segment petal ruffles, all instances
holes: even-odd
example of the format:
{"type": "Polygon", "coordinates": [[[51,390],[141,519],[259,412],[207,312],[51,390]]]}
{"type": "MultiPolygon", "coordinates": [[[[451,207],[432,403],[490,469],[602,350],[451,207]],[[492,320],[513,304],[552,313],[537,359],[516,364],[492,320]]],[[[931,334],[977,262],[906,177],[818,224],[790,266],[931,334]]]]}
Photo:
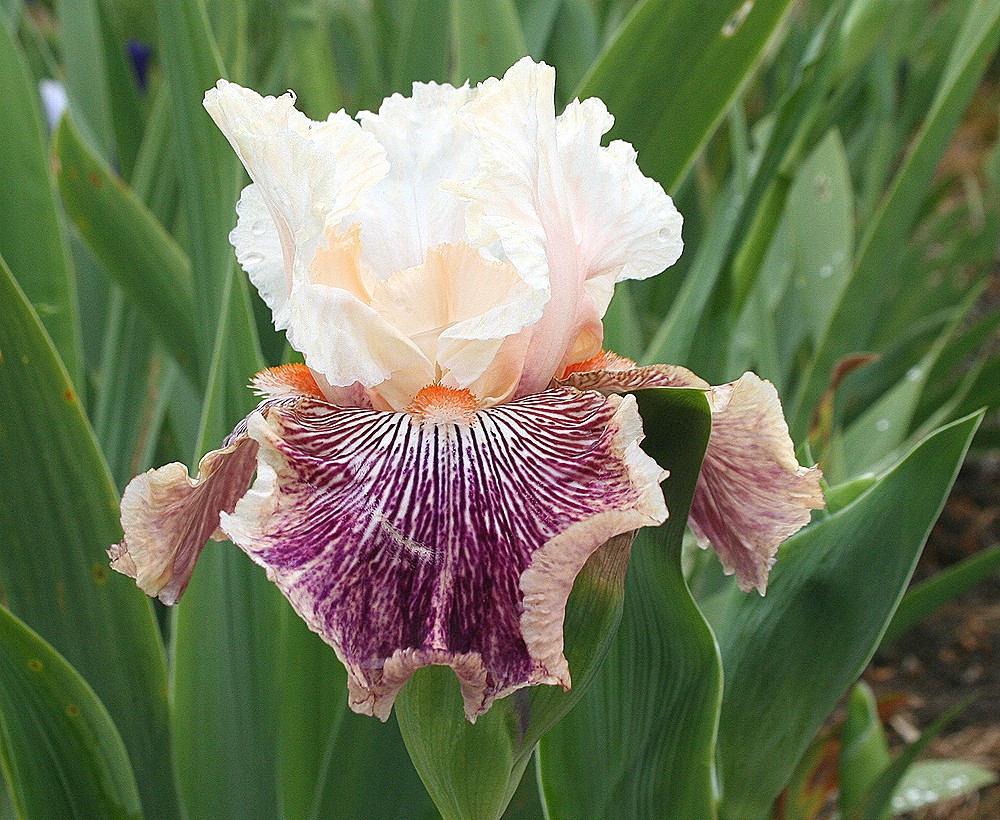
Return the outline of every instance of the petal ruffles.
{"type": "Polygon", "coordinates": [[[218,529],[220,511],[231,511],[245,492],[256,467],[257,443],[244,437],[238,437],[226,446],[208,453],[200,460],[197,479],[190,479],[186,465],[175,462],[135,477],[126,488],[121,501],[121,522],[126,537],[108,550],[112,568],[134,579],[141,590],[168,605],[175,604],[188,585],[198,558],[208,539],[215,536],[218,529]]]}
{"type": "Polygon", "coordinates": [[[637,367],[627,360],[619,360],[606,370],[607,359],[595,357],[594,369],[582,369],[565,376],[556,383],[611,394],[656,387],[705,389],[712,413],[711,433],[689,515],[689,524],[703,547],[713,545],[727,574],[736,574],[740,588],[745,592],[755,588],[763,595],[779,544],[810,522],[811,511],[825,506],[820,483],[822,475],[818,467],[806,468],[798,464],[777,393],[772,384],[749,372],[733,383],[713,387],[684,367],[665,365],[637,367]]]}
{"type": "Polygon", "coordinates": [[[643,434],[634,399],[556,389],[477,413],[473,423],[422,423],[407,414],[338,408],[321,401],[306,401],[250,417],[248,434],[260,445],[257,481],[230,515],[222,515],[222,530],[268,572],[309,626],[331,644],[348,669],[351,708],[386,720],[397,692],[412,672],[428,664],[452,665],[461,682],[468,718],[474,721],[494,700],[524,686],[540,683],[571,685],[562,648],[565,605],[575,578],[589,556],[610,538],[665,519],[666,511],[658,484],[664,474],[637,446],[643,434]]]}

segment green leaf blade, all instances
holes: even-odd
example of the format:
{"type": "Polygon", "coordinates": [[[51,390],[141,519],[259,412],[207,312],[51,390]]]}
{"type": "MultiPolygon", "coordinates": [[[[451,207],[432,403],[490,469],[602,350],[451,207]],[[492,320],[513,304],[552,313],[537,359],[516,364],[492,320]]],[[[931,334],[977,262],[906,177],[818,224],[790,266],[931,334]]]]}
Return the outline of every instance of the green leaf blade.
{"type": "Polygon", "coordinates": [[[70,119],[63,118],[53,138],[53,153],[61,195],[68,214],[91,250],[156,332],[178,362],[193,377],[195,363],[190,353],[197,336],[192,279],[189,260],[161,225],[129,188],[88,149],[70,119]]]}
{"type": "Polygon", "coordinates": [[[0,263],[0,460],[8,468],[7,481],[0,505],[0,593],[6,607],[33,628],[80,672],[101,698],[118,727],[139,778],[146,816],[172,818],[178,813],[171,758],[164,656],[150,602],[129,580],[108,570],[106,548],[121,538],[117,497],[95,440],[67,376],[41,326],[4,264],[0,263]]]}
{"type": "Polygon", "coordinates": [[[541,785],[549,817],[560,820],[583,818],[669,816],[706,819],[714,815],[713,756],[721,693],[722,673],[714,637],[690,595],[681,570],[680,551],[686,520],[711,424],[706,400],[700,391],[650,390],[638,393],[648,437],[643,446],[672,474],[663,486],[671,516],[659,529],[640,532],[627,579],[624,616],[608,657],[576,707],[542,739],[540,750],[541,785]]]}
{"type": "Polygon", "coordinates": [[[110,716],[90,687],[54,649],[7,610],[0,608],[0,759],[18,816],[32,818],[98,817],[119,820],[142,817],[138,791],[126,751],[110,716]]]}
{"type": "Polygon", "coordinates": [[[602,98],[617,119],[611,137],[623,137],[636,147],[643,172],[659,181],[670,194],[675,192],[699,153],[753,71],[765,47],[790,6],[790,0],[763,0],[750,4],[735,0],[705,5],[669,0],[646,0],[636,7],[614,40],[595,63],[575,94],[581,99],[594,96],[602,98]]]}
{"type": "Polygon", "coordinates": [[[790,416],[793,436],[799,437],[806,432],[812,410],[820,398],[837,362],[848,354],[866,349],[875,330],[882,302],[880,296],[887,278],[899,271],[901,253],[938,163],[1000,39],[1000,7],[989,3],[976,3],[971,7],[963,29],[955,43],[930,110],[912,142],[890,188],[873,218],[859,247],[855,269],[846,286],[815,357],[805,375],[790,416]]]}
{"type": "Polygon", "coordinates": [[[455,58],[453,80],[457,86],[467,81],[474,84],[490,77],[501,77],[507,69],[528,52],[514,0],[450,0],[452,41],[455,58]]]}
{"type": "Polygon", "coordinates": [[[927,438],[884,477],[845,508],[790,539],[778,557],[765,599],[733,593],[726,619],[716,629],[726,673],[718,755],[723,793],[722,818],[763,817],[787,780],[808,743],[839,698],[872,656],[909,580],[922,547],[942,507],[982,415],[976,414],[945,426],[927,438]]]}
{"type": "Polygon", "coordinates": [[[5,91],[0,97],[0,122],[4,122],[4,134],[0,142],[0,167],[5,168],[4,183],[0,188],[0,214],[9,215],[0,220],[0,252],[42,320],[78,391],[84,386],[75,275],[59,221],[54,185],[51,179],[45,146],[46,139],[34,89],[20,51],[5,22],[0,19],[0,87],[5,91]]]}

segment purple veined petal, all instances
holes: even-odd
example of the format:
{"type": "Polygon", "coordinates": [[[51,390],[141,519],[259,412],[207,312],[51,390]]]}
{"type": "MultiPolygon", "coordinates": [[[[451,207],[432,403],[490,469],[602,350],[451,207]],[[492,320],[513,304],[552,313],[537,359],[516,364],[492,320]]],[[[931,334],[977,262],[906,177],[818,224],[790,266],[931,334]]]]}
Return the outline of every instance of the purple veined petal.
{"type": "Polygon", "coordinates": [[[702,545],[713,544],[728,575],[734,573],[743,592],[756,588],[760,594],[764,594],[779,545],[809,522],[812,510],[824,508],[825,503],[820,484],[822,474],[818,467],[806,468],[798,464],[777,393],[773,385],[748,372],[735,382],[712,389],[708,397],[713,411],[712,432],[689,515],[690,526],[702,545]]]}
{"type": "Polygon", "coordinates": [[[611,537],[663,521],[667,514],[659,484],[665,473],[639,449],[641,424],[633,398],[557,389],[477,412],[471,424],[422,421],[408,414],[338,408],[321,401],[306,401],[249,418],[249,435],[260,444],[256,482],[230,515],[222,515],[222,530],[268,572],[309,626],[331,644],[348,670],[350,705],[354,711],[387,719],[398,690],[414,670],[433,663],[452,666],[461,683],[467,717],[474,721],[494,700],[522,687],[539,683],[571,685],[561,639],[565,607],[574,579],[590,555],[611,537]]]}
{"type": "Polygon", "coordinates": [[[669,365],[631,366],[631,362],[610,355],[610,359],[594,358],[595,366],[608,369],[587,369],[589,363],[582,363],[577,371],[566,374],[556,383],[609,394],[653,387],[686,387],[706,390],[712,413],[711,435],[690,510],[689,523],[702,548],[710,545],[716,550],[727,574],[736,574],[740,588],[745,592],[755,588],[764,595],[770,569],[773,565],[779,544],[810,522],[811,511],[825,506],[820,483],[822,475],[818,467],[806,468],[798,464],[778,395],[772,384],[749,372],[730,384],[714,387],[683,367],[669,365]]]}
{"type": "Polygon", "coordinates": [[[188,584],[205,543],[218,532],[219,512],[232,510],[241,496],[246,492],[256,465],[257,443],[243,437],[220,449],[209,452],[201,459],[197,478],[190,479],[186,465],[175,462],[135,477],[126,488],[120,503],[124,540],[108,550],[112,568],[134,579],[141,590],[169,605],[176,603],[188,584]]]}
{"type": "MultiPolygon", "coordinates": [[[[188,585],[201,552],[209,538],[225,540],[218,528],[220,513],[232,511],[240,497],[246,493],[256,468],[257,442],[247,438],[246,419],[240,421],[220,448],[209,452],[200,461],[197,477],[192,480],[185,465],[175,462],[134,477],[124,491],[121,503],[121,517],[124,539],[108,550],[111,568],[134,579],[141,590],[169,605],[176,603],[188,585]]],[[[264,399],[254,413],[267,413],[271,407],[292,404],[307,396],[323,396],[310,371],[303,364],[293,364],[268,369],[256,375],[252,384],[264,399]]]]}

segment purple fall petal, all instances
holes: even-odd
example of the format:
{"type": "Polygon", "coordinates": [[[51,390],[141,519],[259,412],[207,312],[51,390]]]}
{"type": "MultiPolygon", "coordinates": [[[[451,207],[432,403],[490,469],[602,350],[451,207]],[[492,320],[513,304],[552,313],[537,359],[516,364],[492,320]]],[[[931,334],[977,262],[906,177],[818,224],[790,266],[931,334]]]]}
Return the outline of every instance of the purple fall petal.
{"type": "Polygon", "coordinates": [[[775,387],[749,372],[734,383],[715,388],[709,396],[713,411],[712,433],[690,511],[689,524],[703,545],[713,544],[728,575],[734,573],[743,592],[756,588],[763,596],[779,544],[810,522],[811,510],[822,508],[825,504],[820,484],[822,475],[818,467],[806,468],[798,464],[775,387]]]}
{"type": "Polygon", "coordinates": [[[638,447],[642,429],[633,399],[557,389],[479,412],[472,424],[422,422],[406,414],[339,408],[322,401],[310,401],[249,418],[248,433],[260,444],[258,478],[232,514],[221,516],[224,532],[266,570],[310,627],[332,645],[349,671],[349,697],[353,710],[386,719],[399,689],[414,670],[429,664],[450,664],[459,678],[470,721],[487,710],[493,700],[524,686],[540,683],[571,685],[562,647],[562,626],[566,601],[575,578],[590,554],[613,536],[664,520],[666,513],[658,483],[664,474],[638,447]]]}
{"type": "Polygon", "coordinates": [[[198,478],[190,479],[186,465],[175,462],[135,477],[126,488],[120,503],[124,540],[108,550],[112,568],[134,579],[143,591],[169,605],[176,603],[190,580],[196,562],[206,542],[218,529],[220,511],[231,511],[247,489],[254,471],[257,443],[243,437],[220,449],[209,452],[200,462],[198,478]]]}
{"type": "Polygon", "coordinates": [[[727,574],[735,574],[743,592],[756,588],[763,595],[766,589],[768,574],[780,543],[810,522],[810,511],[824,507],[819,468],[803,468],[797,462],[776,389],[752,373],[745,374],[738,381],[714,388],[693,373],[679,366],[663,365],[631,367],[618,364],[612,369],[584,370],[568,374],[557,382],[583,390],[597,390],[607,394],[657,387],[706,389],[712,413],[711,434],[689,516],[689,524],[703,547],[713,545],[727,574]]]}
{"type": "MultiPolygon", "coordinates": [[[[209,538],[224,539],[218,530],[220,513],[232,511],[249,486],[256,467],[257,443],[246,437],[246,419],[242,419],[219,449],[210,452],[201,459],[197,478],[190,479],[186,465],[175,462],[135,477],[126,487],[121,502],[121,517],[124,539],[108,550],[111,568],[136,580],[137,586],[151,596],[157,596],[164,604],[171,605],[178,601],[190,580],[200,553],[209,538]]],[[[253,384],[264,398],[254,413],[267,413],[272,406],[293,404],[306,396],[321,395],[313,377],[304,365],[293,364],[268,369],[256,375],[253,384]]]]}

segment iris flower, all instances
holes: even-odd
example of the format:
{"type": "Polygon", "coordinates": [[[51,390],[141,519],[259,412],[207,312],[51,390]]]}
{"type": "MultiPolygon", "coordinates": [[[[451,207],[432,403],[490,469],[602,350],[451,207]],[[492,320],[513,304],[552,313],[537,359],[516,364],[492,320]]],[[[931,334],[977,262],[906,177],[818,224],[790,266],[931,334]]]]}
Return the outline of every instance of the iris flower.
{"type": "Polygon", "coordinates": [[[572,102],[559,117],[554,110],[554,69],[524,58],[503,75],[472,88],[417,83],[410,98],[396,94],[354,120],[342,111],[316,123],[295,109],[293,94],[268,98],[224,80],[206,94],[205,106],[250,172],[231,237],[238,259],[305,363],[266,369],[251,382],[263,400],[218,449],[205,455],[193,480],[183,464],[172,463],[134,478],[122,497],[123,542],[109,550],[113,567],[168,605],[179,600],[207,539],[230,540],[265,569],[306,623],[329,643],[347,668],[351,709],[386,719],[399,688],[418,667],[451,665],[460,680],[467,718],[474,720],[497,699],[528,685],[572,683],[563,648],[564,609],[575,578],[591,554],[612,538],[662,523],[668,515],[660,483],[668,474],[640,449],[642,423],[631,391],[653,387],[696,387],[706,392],[712,412],[711,433],[689,520],[701,544],[711,544],[743,589],[763,592],[778,544],[805,524],[822,503],[818,470],[798,466],[775,389],[752,374],[715,388],[680,366],[641,366],[602,350],[602,320],[617,281],[650,278],[675,262],[681,253],[681,216],[659,184],[641,174],[631,145],[600,142],[614,120],[599,99],[572,102]]]}

